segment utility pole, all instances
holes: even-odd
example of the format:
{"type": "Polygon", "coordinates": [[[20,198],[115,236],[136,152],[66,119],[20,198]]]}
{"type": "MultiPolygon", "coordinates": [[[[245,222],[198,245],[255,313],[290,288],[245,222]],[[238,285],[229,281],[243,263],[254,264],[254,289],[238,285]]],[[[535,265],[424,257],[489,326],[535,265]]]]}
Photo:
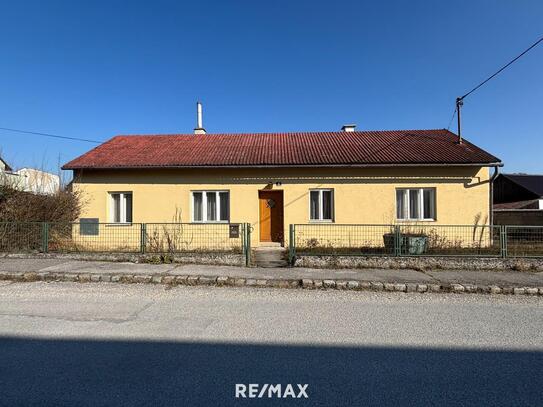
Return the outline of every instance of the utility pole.
{"type": "Polygon", "coordinates": [[[458,138],[458,144],[462,144],[461,127],[461,108],[463,105],[463,97],[457,97],[456,100],[457,121],[457,123],[458,131],[457,129],[458,138]]]}

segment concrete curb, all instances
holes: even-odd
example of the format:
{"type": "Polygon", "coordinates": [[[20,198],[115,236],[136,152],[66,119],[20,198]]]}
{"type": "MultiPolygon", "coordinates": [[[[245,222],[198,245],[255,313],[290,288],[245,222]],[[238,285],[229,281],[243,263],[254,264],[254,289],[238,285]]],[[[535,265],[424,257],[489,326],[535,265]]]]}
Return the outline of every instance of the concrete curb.
{"type": "Polygon", "coordinates": [[[487,285],[459,284],[395,283],[389,282],[323,279],[260,279],[219,276],[172,275],[144,274],[84,273],[26,272],[28,273],[15,272],[13,273],[0,273],[0,280],[5,280],[19,282],[35,282],[39,281],[52,282],[68,282],[91,283],[103,282],[127,284],[159,284],[171,286],[181,285],[190,286],[248,287],[265,288],[298,288],[310,290],[326,290],[330,289],[354,291],[360,291],[418,293],[499,294],[543,296],[543,287],[530,287],[487,285]]]}

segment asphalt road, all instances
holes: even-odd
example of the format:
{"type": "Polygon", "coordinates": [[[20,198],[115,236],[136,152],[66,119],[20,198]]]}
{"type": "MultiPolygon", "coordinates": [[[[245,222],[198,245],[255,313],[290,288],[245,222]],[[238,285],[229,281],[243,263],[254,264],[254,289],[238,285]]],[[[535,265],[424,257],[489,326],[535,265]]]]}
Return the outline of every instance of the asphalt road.
{"type": "Polygon", "coordinates": [[[539,405],[543,394],[543,300],[535,297],[386,293],[181,287],[166,289],[162,286],[144,285],[43,283],[17,284],[2,281],[0,288],[0,405],[283,405],[539,405]],[[234,397],[236,384],[307,384],[308,399],[238,399],[234,397]]]}

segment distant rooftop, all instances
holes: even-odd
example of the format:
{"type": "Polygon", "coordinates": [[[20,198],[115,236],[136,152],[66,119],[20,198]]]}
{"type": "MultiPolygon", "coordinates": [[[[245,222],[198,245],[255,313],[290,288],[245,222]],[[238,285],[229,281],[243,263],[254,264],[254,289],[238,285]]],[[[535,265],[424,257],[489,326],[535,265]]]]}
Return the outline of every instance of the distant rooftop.
{"type": "Polygon", "coordinates": [[[502,176],[521,186],[527,190],[543,198],[543,175],[517,174],[506,174],[502,174],[502,176]]]}

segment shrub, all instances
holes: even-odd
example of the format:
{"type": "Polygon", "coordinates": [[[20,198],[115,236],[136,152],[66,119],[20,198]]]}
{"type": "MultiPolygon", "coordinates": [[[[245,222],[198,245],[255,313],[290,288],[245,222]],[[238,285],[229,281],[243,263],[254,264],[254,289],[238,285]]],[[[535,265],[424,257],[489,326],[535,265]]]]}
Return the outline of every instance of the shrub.
{"type": "Polygon", "coordinates": [[[68,189],[60,190],[53,195],[43,195],[20,191],[9,186],[0,186],[0,222],[52,222],[67,223],[75,221],[79,217],[82,206],[82,202],[79,193],[68,189]]]}
{"type": "Polygon", "coordinates": [[[54,246],[61,238],[71,243],[71,228],[69,224],[77,219],[81,211],[82,203],[78,193],[68,190],[62,190],[53,195],[41,195],[20,191],[9,186],[0,186],[0,252],[36,251],[43,249],[43,231],[41,222],[57,223],[56,227],[51,229],[49,241],[54,246]]]}

